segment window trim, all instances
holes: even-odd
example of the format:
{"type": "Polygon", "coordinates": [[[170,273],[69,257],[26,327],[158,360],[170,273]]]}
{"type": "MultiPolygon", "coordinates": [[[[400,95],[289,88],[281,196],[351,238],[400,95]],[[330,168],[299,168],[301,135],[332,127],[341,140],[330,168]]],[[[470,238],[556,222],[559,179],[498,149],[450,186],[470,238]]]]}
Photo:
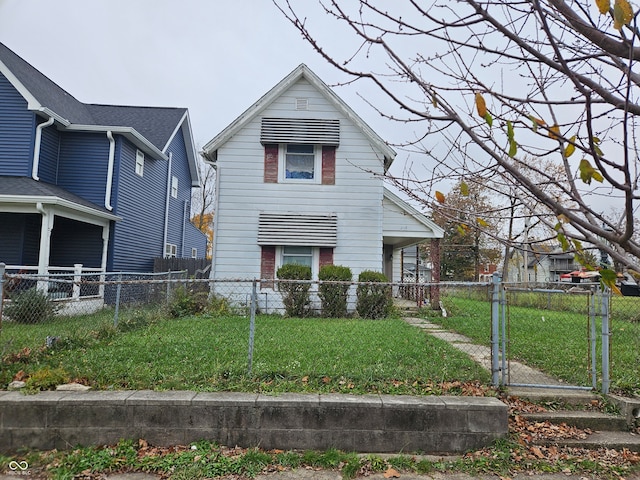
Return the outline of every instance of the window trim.
{"type": "Polygon", "coordinates": [[[177,258],[177,246],[176,244],[166,243],[165,246],[164,258],[177,258]]]}
{"type": "Polygon", "coordinates": [[[284,250],[287,246],[311,248],[311,259],[312,279],[317,281],[319,272],[320,252],[320,247],[299,245],[284,245],[276,247],[276,253],[275,270],[276,274],[280,267],[284,265],[284,250]]]}
{"type": "Polygon", "coordinates": [[[179,190],[178,187],[178,181],[179,183],[178,177],[174,175],[171,180],[171,197],[177,199],[179,190]]]}
{"type": "Polygon", "coordinates": [[[303,143],[284,143],[278,145],[278,183],[311,184],[321,184],[322,180],[322,145],[303,143]],[[288,178],[286,176],[286,157],[288,145],[313,145],[314,171],[314,175],[312,179],[288,178]]]}
{"type": "Polygon", "coordinates": [[[144,175],[145,153],[138,149],[136,150],[135,167],[135,172],[137,176],[143,177],[144,175]]]}
{"type": "Polygon", "coordinates": [[[191,249],[191,258],[197,258],[197,248],[193,247],[191,249]]]}

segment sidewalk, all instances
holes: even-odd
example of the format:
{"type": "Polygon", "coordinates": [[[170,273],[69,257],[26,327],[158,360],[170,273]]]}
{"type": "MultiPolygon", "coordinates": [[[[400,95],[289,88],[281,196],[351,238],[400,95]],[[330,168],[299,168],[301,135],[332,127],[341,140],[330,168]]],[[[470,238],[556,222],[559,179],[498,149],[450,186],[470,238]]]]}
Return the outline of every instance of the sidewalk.
{"type": "MultiPolygon", "coordinates": [[[[296,469],[296,470],[267,474],[256,475],[255,480],[342,480],[342,476],[340,472],[334,471],[303,469],[296,469]]],[[[403,480],[492,480],[505,478],[497,475],[482,475],[475,477],[467,474],[459,473],[444,474],[438,473],[427,475],[421,475],[399,472],[399,477],[394,477],[403,480]]],[[[525,473],[509,477],[513,480],[584,480],[585,476],[562,474],[564,473],[532,475],[525,473]]],[[[104,480],[161,480],[160,476],[142,473],[128,473],[126,474],[115,474],[106,476],[104,480]]],[[[372,480],[387,480],[383,473],[377,473],[366,477],[360,477],[372,480]]],[[[0,475],[0,480],[16,479],[16,476],[0,475]]],[[[639,480],[640,476],[636,476],[624,477],[628,480],[639,480]]]]}

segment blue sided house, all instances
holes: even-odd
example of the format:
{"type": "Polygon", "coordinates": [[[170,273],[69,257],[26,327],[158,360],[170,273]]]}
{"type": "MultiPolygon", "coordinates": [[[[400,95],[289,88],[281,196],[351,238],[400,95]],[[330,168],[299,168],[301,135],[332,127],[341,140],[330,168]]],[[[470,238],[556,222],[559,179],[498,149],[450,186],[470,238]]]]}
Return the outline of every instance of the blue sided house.
{"type": "Polygon", "coordinates": [[[80,263],[85,271],[152,272],[154,257],[205,257],[207,238],[189,221],[191,189],[199,186],[194,145],[187,109],[86,104],[79,101],[0,42],[0,260],[10,269],[43,274],[72,269],[80,263]]]}

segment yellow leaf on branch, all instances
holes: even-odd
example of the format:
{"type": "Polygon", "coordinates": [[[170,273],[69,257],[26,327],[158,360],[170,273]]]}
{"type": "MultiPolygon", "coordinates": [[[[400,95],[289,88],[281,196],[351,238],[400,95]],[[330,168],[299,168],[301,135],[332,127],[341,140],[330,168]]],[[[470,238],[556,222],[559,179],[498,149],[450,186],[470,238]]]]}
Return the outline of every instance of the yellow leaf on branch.
{"type": "Polygon", "coordinates": [[[558,125],[556,124],[552,125],[554,126],[549,127],[549,131],[548,136],[553,139],[558,139],[560,136],[560,129],[558,125]]]}
{"type": "Polygon", "coordinates": [[[614,28],[617,30],[621,30],[623,26],[629,24],[633,18],[633,10],[628,0],[615,0],[614,7],[614,28]]]}
{"type": "Polygon", "coordinates": [[[606,14],[609,12],[610,6],[610,0],[595,0],[595,2],[601,14],[606,14]]]}
{"type": "Polygon", "coordinates": [[[475,99],[476,107],[478,114],[481,118],[485,118],[487,113],[487,110],[486,103],[481,93],[476,93],[475,95],[475,99]]]}
{"type": "Polygon", "coordinates": [[[442,192],[438,191],[436,191],[435,194],[436,200],[440,203],[445,203],[445,196],[442,192]]]}
{"type": "Polygon", "coordinates": [[[574,137],[571,137],[570,142],[567,146],[564,153],[566,158],[570,157],[575,151],[575,144],[576,136],[572,136],[574,137]]]}

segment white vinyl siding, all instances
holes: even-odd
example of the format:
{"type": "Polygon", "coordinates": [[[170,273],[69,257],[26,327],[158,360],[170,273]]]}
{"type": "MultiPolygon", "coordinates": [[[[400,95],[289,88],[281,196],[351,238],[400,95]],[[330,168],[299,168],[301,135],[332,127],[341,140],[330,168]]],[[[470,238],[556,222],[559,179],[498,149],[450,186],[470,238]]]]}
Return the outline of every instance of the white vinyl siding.
{"type": "MultiPolygon", "coordinates": [[[[260,276],[261,247],[258,243],[260,213],[279,215],[296,215],[335,216],[335,244],[333,262],[339,265],[348,265],[356,275],[367,269],[382,271],[382,242],[383,156],[372,145],[360,129],[344,116],[316,89],[304,79],[296,83],[262,112],[262,117],[283,118],[297,115],[340,120],[340,146],[336,149],[335,184],[328,185],[293,182],[264,183],[264,147],[259,141],[261,129],[261,118],[257,117],[218,149],[218,207],[216,214],[215,278],[256,278],[260,276]],[[295,98],[309,98],[309,111],[294,111],[295,98]]],[[[298,245],[313,246],[309,244],[293,243],[298,245]]],[[[292,243],[281,242],[280,246],[292,243]]]]}

